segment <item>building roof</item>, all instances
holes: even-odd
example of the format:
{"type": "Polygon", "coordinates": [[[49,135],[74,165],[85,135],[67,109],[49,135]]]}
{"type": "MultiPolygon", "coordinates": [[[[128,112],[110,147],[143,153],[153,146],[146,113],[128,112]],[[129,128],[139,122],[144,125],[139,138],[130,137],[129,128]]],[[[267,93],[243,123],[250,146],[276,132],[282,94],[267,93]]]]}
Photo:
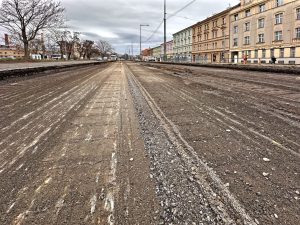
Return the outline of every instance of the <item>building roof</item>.
{"type": "Polygon", "coordinates": [[[175,35],[189,29],[194,28],[192,27],[196,24],[194,24],[192,25],[177,32],[172,35],[175,35]]]}
{"type": "Polygon", "coordinates": [[[223,14],[230,12],[230,11],[239,7],[240,7],[241,4],[240,3],[232,7],[228,8],[227,9],[220,12],[203,20],[198,22],[199,23],[197,23],[192,26],[196,26],[196,25],[205,23],[212,20],[214,18],[221,16],[223,14]]]}

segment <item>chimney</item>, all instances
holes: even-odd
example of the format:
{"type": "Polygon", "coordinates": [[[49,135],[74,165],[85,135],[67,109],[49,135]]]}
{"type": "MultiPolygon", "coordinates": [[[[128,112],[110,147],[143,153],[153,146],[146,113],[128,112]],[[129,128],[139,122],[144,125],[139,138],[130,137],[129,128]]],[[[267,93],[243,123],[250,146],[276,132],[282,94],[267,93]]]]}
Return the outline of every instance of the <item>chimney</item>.
{"type": "Polygon", "coordinates": [[[8,34],[5,34],[5,46],[9,46],[9,38],[8,34]]]}
{"type": "Polygon", "coordinates": [[[41,42],[43,45],[44,41],[44,35],[45,34],[41,33],[41,42]]]}

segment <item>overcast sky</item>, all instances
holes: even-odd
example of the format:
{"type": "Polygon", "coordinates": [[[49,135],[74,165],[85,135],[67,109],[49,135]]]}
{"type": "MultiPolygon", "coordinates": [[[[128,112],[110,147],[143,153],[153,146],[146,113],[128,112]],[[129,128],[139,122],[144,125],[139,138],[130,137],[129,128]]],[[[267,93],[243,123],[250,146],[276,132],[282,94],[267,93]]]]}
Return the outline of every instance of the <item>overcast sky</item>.
{"type": "MultiPolygon", "coordinates": [[[[163,42],[163,26],[160,27],[159,32],[156,33],[151,40],[145,42],[151,35],[152,31],[155,30],[163,19],[163,0],[61,0],[62,3],[66,10],[67,24],[71,30],[78,31],[83,34],[82,38],[94,40],[103,39],[109,41],[118,53],[128,53],[132,42],[133,43],[135,55],[139,50],[139,24],[149,24],[149,27],[144,27],[142,31],[143,41],[143,48],[149,47],[153,47],[163,42]]],[[[168,40],[172,39],[172,34],[214,14],[225,9],[230,5],[232,6],[239,3],[239,0],[197,0],[175,16],[167,20],[167,36],[168,40]]],[[[167,11],[169,16],[191,2],[191,0],[167,0],[167,11]]]]}

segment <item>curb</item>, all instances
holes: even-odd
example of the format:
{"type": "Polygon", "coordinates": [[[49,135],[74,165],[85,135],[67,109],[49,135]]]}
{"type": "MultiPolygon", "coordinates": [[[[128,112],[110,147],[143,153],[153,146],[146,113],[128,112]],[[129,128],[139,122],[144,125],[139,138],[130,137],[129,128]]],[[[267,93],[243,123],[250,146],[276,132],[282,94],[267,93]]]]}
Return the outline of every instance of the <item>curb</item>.
{"type": "MultiPolygon", "coordinates": [[[[206,64],[186,63],[181,63],[161,62],[150,62],[152,63],[161,64],[174,65],[178,65],[196,67],[216,68],[227,69],[239,70],[254,71],[263,72],[291,74],[296,75],[300,75],[300,67],[286,66],[287,67],[281,66],[275,66],[277,65],[271,66],[257,66],[247,65],[227,64],[206,64]]],[[[148,62],[144,62],[142,63],[146,63],[150,64],[148,62]]]]}

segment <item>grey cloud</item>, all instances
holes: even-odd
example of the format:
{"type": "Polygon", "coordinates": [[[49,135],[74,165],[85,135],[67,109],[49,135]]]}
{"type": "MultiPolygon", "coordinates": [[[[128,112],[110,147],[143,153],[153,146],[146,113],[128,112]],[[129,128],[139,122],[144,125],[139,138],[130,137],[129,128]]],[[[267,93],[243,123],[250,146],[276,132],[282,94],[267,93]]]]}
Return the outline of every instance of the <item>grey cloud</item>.
{"type": "MultiPolygon", "coordinates": [[[[93,40],[104,39],[110,42],[115,48],[119,52],[123,53],[126,48],[133,42],[136,54],[139,50],[139,24],[144,23],[151,25],[143,29],[142,33],[144,42],[152,34],[148,31],[154,31],[163,18],[163,0],[61,0],[63,5],[66,9],[67,24],[70,29],[74,31],[78,31],[84,34],[84,38],[93,40]]],[[[167,22],[167,32],[168,40],[172,39],[172,34],[193,24],[211,15],[227,8],[229,4],[233,5],[238,3],[240,0],[198,0],[183,11],[178,14],[179,17],[172,17],[167,22]],[[194,20],[185,19],[180,17],[187,17],[194,20]]],[[[167,0],[167,11],[169,15],[181,8],[192,0],[167,0]]],[[[149,42],[143,44],[143,47],[153,47],[159,44],[163,41],[163,25],[158,32],[149,42]]]]}

